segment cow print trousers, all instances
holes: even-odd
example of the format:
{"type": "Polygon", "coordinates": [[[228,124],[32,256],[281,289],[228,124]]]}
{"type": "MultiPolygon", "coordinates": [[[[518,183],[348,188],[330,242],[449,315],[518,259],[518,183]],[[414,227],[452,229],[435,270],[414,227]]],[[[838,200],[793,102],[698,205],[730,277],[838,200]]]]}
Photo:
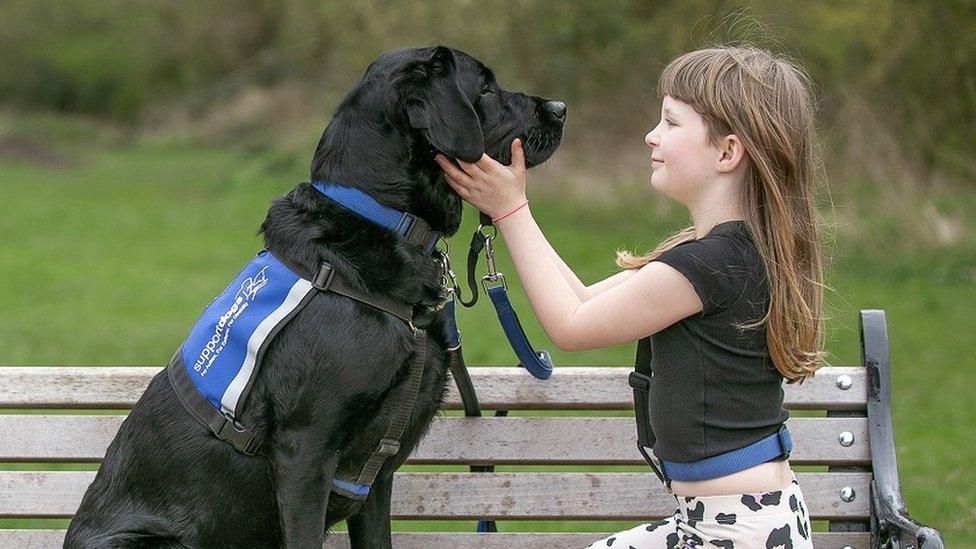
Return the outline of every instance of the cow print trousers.
{"type": "Polygon", "coordinates": [[[613,535],[589,545],[588,549],[602,549],[608,547],[624,549],[680,549],[703,548],[794,549],[813,549],[811,524],[801,491],[794,475],[790,485],[782,490],[763,493],[701,497],[676,497],[677,509],[671,518],[653,521],[613,535]]]}

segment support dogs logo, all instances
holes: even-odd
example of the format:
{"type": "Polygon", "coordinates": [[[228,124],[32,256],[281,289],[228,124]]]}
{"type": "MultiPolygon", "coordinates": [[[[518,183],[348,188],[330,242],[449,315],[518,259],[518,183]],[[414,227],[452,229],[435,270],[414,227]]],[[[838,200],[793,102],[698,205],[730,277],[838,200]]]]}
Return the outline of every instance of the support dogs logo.
{"type": "Polygon", "coordinates": [[[209,369],[226,345],[230,336],[232,327],[236,319],[240,317],[254,300],[260,290],[268,284],[266,272],[269,267],[265,266],[255,276],[246,278],[242,283],[232,304],[226,312],[221,315],[216,324],[213,334],[200,353],[194,364],[194,371],[205,377],[209,369]]]}

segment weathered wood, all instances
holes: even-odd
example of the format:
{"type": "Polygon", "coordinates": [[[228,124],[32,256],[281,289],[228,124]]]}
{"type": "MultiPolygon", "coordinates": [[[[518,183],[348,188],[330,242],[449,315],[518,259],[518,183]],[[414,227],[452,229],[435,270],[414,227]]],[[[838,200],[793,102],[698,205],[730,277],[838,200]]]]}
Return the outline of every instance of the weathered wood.
{"type": "MultiPolygon", "coordinates": [[[[558,367],[549,380],[537,380],[519,367],[472,367],[470,373],[482,406],[486,409],[632,409],[632,394],[627,382],[630,367],[558,367]]],[[[22,409],[27,408],[130,408],[141,395],[152,376],[160,371],[160,367],[0,367],[0,408],[22,409]]],[[[865,410],[867,396],[864,367],[831,367],[821,369],[814,378],[801,385],[785,385],[785,405],[788,409],[847,410],[865,410]],[[843,391],[835,385],[838,375],[848,375],[854,384],[848,389],[843,391]]],[[[461,409],[460,396],[452,382],[446,404],[448,409],[461,409]]]]}
{"type": "MultiPolygon", "coordinates": [[[[485,534],[448,532],[440,533],[412,533],[393,533],[393,546],[399,549],[425,549],[443,547],[466,549],[500,549],[514,547],[521,549],[547,549],[568,547],[581,548],[597,540],[607,537],[609,533],[500,533],[485,534]]],[[[62,546],[65,530],[0,530],[0,547],[15,547],[21,549],[45,549],[62,546]]],[[[867,549],[869,545],[869,533],[814,533],[814,544],[817,549],[840,549],[847,547],[854,549],[867,549]]],[[[345,549],[350,547],[348,535],[342,531],[331,534],[324,545],[325,549],[345,549]]]]}
{"type": "MultiPolygon", "coordinates": [[[[506,549],[514,547],[524,549],[583,548],[606,537],[611,533],[499,533],[488,534],[468,533],[393,533],[393,546],[397,549],[461,548],[468,549],[506,549]]],[[[867,549],[869,545],[869,533],[814,533],[813,538],[816,549],[867,549]]],[[[350,547],[348,535],[344,533],[334,533],[325,544],[326,549],[346,549],[350,547]]]]}
{"type": "MultiPolygon", "coordinates": [[[[392,506],[393,519],[534,519],[640,520],[668,516],[674,512],[675,502],[652,473],[396,473],[392,506]]],[[[77,508],[85,491],[94,478],[95,472],[0,472],[0,518],[40,517],[69,518],[77,508]]],[[[852,519],[869,516],[869,473],[798,473],[798,477],[812,520],[852,519]],[[852,502],[841,501],[840,492],[844,486],[851,486],[857,495],[852,502]]]]}
{"type": "MultiPolygon", "coordinates": [[[[446,464],[586,464],[639,465],[645,463],[636,448],[636,430],[633,418],[577,417],[436,417],[431,429],[411,457],[409,463],[446,464]]],[[[92,462],[101,460],[123,420],[122,416],[0,415],[0,461],[71,461],[92,462]]],[[[791,464],[866,465],[870,460],[867,419],[861,418],[794,418],[787,421],[796,445],[791,456],[791,464]],[[847,430],[854,435],[854,443],[846,448],[838,443],[838,434],[847,430]]]]}

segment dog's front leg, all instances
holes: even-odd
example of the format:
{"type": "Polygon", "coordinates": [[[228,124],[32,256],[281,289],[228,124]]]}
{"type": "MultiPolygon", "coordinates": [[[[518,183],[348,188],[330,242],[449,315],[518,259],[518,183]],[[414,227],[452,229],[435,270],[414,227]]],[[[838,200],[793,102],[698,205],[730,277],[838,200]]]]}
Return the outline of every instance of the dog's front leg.
{"type": "Polygon", "coordinates": [[[279,511],[279,519],[283,534],[284,546],[290,549],[308,548],[321,549],[323,545],[326,516],[326,509],[331,488],[331,480],[335,472],[337,461],[335,453],[326,459],[318,449],[306,444],[302,444],[301,439],[296,437],[296,443],[289,445],[276,445],[273,458],[276,472],[276,493],[279,511]]]}
{"type": "Polygon", "coordinates": [[[386,478],[378,477],[373,482],[369,496],[364,502],[358,513],[349,517],[347,523],[352,549],[388,549],[392,547],[390,522],[392,487],[393,481],[392,475],[386,478]]]}

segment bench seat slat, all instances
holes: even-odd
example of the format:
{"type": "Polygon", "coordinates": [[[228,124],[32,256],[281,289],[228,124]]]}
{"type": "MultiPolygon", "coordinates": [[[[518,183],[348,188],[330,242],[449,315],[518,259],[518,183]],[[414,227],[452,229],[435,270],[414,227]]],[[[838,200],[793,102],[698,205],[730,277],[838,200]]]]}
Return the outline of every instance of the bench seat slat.
{"type": "MultiPolygon", "coordinates": [[[[442,533],[396,533],[392,534],[393,546],[399,549],[428,549],[434,547],[446,547],[466,549],[506,549],[512,547],[523,549],[550,549],[554,547],[570,547],[581,548],[605,537],[610,533],[508,533],[502,532],[486,534],[448,532],[442,533]]],[[[62,546],[65,530],[0,530],[0,547],[16,547],[22,549],[45,549],[62,546]]],[[[817,549],[840,549],[848,546],[854,549],[867,549],[869,544],[869,533],[819,533],[814,533],[814,544],[817,549]]],[[[350,547],[348,535],[342,531],[331,534],[324,545],[325,549],[346,549],[350,547]]]]}
{"type": "MultiPolygon", "coordinates": [[[[651,473],[395,473],[392,519],[539,519],[638,520],[668,516],[674,512],[674,500],[651,473]]],[[[95,472],[32,472],[0,472],[0,518],[45,517],[61,518],[71,516],[77,508],[85,491],[94,478],[95,472]]],[[[869,495],[870,473],[798,473],[798,479],[802,486],[811,518],[816,520],[861,519],[869,516],[869,495]],[[851,486],[857,495],[852,502],[841,501],[840,492],[844,486],[851,486]]]]}
{"type": "MultiPolygon", "coordinates": [[[[636,427],[632,418],[581,417],[436,417],[430,431],[410,458],[409,463],[446,464],[582,464],[639,465],[644,463],[636,448],[636,427]]],[[[100,461],[122,422],[122,416],[0,415],[0,461],[100,461]]],[[[791,456],[792,464],[863,465],[870,462],[867,419],[863,418],[794,418],[787,421],[796,445],[791,456]],[[838,435],[843,431],[852,432],[855,442],[846,448],[838,443],[838,435]]]]}
{"type": "MultiPolygon", "coordinates": [[[[474,367],[469,370],[482,407],[486,409],[632,409],[632,394],[626,380],[632,367],[558,367],[550,379],[539,381],[518,367],[474,367]]],[[[0,367],[0,408],[22,409],[27,408],[131,408],[155,374],[161,371],[159,367],[0,367]]],[[[860,367],[826,367],[820,369],[815,377],[799,386],[785,385],[785,408],[797,410],[865,410],[867,395],[865,370],[860,367]],[[848,375],[852,381],[851,387],[845,391],[837,387],[836,380],[839,375],[848,375]]],[[[461,402],[456,387],[451,383],[445,406],[450,409],[461,409],[461,402]]]]}

